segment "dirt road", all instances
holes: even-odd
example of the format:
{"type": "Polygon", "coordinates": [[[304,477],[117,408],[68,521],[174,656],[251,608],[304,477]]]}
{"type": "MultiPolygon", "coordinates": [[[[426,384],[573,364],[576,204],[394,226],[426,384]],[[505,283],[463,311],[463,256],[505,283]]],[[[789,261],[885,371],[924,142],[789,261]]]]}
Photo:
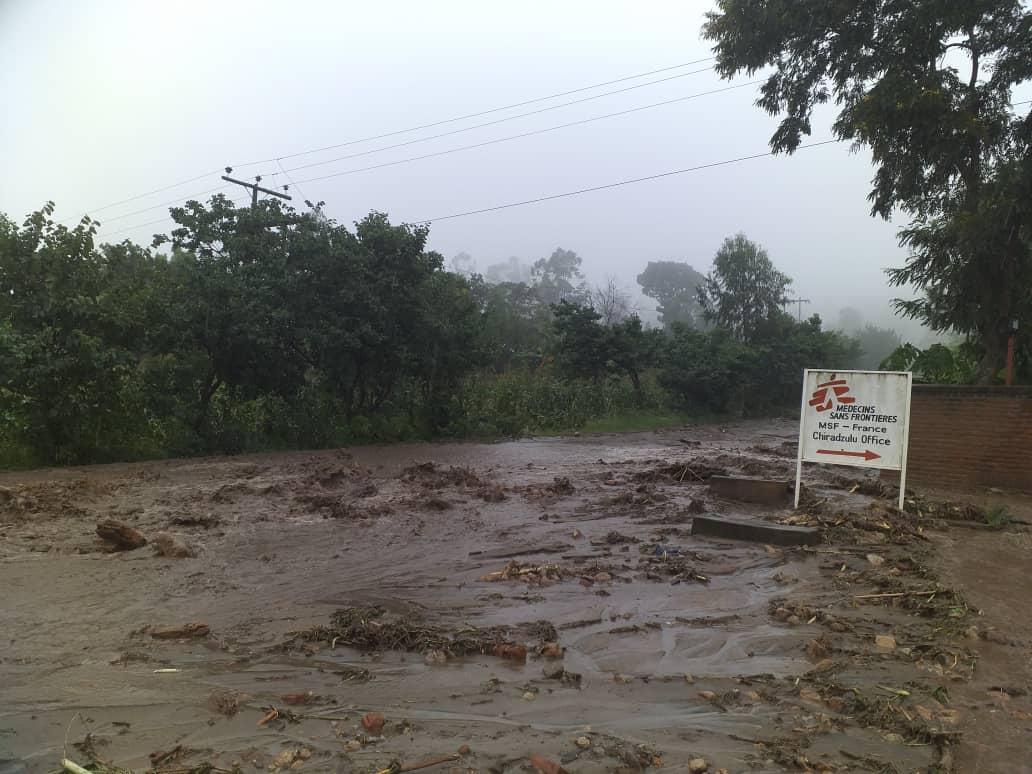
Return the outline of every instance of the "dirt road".
{"type": "Polygon", "coordinates": [[[453,756],[426,771],[531,772],[530,755],[542,755],[571,772],[684,771],[704,758],[709,771],[1027,771],[1032,758],[1027,567],[1032,545],[1020,526],[1000,532],[944,526],[943,513],[896,514],[876,483],[830,467],[808,472],[807,506],[798,514],[715,499],[705,481],[715,472],[790,478],[795,454],[795,424],[767,421],[650,433],[483,444],[413,445],[50,470],[0,475],[0,623],[0,772],[53,771],[62,759],[180,772],[231,769],[371,772],[453,756]],[[812,550],[691,537],[691,520],[699,512],[815,524],[826,541],[812,550]],[[93,530],[105,518],[139,529],[150,543],[136,550],[112,552],[93,530]],[[161,531],[194,556],[156,556],[161,531]],[[160,629],[192,623],[207,625],[168,639],[160,629]],[[996,575],[983,564],[986,556],[999,556],[996,575]]]}

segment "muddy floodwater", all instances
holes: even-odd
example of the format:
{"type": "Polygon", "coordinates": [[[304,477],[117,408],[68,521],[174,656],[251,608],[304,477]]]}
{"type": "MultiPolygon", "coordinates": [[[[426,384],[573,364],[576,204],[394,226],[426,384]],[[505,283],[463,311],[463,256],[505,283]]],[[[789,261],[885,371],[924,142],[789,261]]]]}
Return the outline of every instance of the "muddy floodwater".
{"type": "Polygon", "coordinates": [[[569,771],[696,771],[1032,772],[1032,599],[1028,500],[1009,499],[1010,522],[993,531],[979,524],[975,509],[934,504],[935,492],[920,492],[904,514],[895,510],[892,488],[849,468],[807,468],[803,508],[750,505],[716,498],[707,479],[723,473],[788,480],[794,476],[796,425],[776,421],[687,427],[669,431],[482,444],[425,444],[46,470],[0,475],[0,773],[55,771],[63,759],[141,771],[379,771],[496,772],[569,771]],[[823,542],[810,548],[692,536],[692,519],[702,513],[818,527],[823,542]],[[107,518],[133,528],[149,540],[141,549],[116,551],[94,531],[107,518]]]}

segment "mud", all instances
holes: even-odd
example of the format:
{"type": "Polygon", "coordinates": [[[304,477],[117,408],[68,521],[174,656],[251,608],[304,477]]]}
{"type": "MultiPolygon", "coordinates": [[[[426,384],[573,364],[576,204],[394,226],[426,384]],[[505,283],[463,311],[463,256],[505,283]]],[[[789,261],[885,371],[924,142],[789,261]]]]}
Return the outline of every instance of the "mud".
{"type": "Polygon", "coordinates": [[[489,444],[415,445],[35,471],[0,476],[0,580],[4,645],[0,652],[0,771],[53,771],[63,755],[135,770],[192,771],[379,771],[392,765],[441,759],[430,771],[529,772],[531,754],[559,762],[568,772],[687,771],[689,761],[704,757],[711,771],[1019,771],[1032,758],[1027,573],[1031,534],[1020,523],[989,531],[950,526],[975,511],[926,504],[901,514],[891,507],[892,487],[833,468],[808,470],[805,507],[796,512],[718,500],[705,485],[712,474],[792,477],[795,427],[786,421],[683,428],[676,431],[489,444]],[[816,548],[784,548],[690,536],[695,512],[816,525],[826,540],[816,548]],[[94,530],[110,518],[151,538],[167,531],[192,552],[162,556],[151,546],[113,553],[94,530]]]}

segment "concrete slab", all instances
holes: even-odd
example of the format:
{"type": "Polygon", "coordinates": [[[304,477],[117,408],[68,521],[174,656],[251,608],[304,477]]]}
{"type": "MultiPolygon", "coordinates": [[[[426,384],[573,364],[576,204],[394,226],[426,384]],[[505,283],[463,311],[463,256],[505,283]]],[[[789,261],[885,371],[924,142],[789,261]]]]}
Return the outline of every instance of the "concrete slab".
{"type": "Polygon", "coordinates": [[[709,486],[711,493],[723,498],[746,502],[777,506],[787,505],[791,498],[791,483],[787,481],[770,480],[754,478],[723,476],[710,476],[709,481],[709,486]]]}
{"type": "Polygon", "coordinates": [[[758,542],[777,545],[815,545],[821,541],[819,530],[815,528],[775,524],[761,521],[712,516],[694,516],[691,534],[758,542]]]}

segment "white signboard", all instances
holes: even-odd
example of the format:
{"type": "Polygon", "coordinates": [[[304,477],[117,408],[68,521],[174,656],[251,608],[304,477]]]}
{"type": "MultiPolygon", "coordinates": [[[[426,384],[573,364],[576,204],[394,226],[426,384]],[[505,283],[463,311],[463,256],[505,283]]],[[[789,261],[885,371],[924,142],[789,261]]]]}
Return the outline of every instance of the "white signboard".
{"type": "Polygon", "coordinates": [[[812,462],[901,471],[899,508],[903,506],[908,439],[912,374],[907,372],[863,371],[832,371],[808,369],[804,371],[797,469],[795,503],[798,508],[802,462],[812,462]]]}

